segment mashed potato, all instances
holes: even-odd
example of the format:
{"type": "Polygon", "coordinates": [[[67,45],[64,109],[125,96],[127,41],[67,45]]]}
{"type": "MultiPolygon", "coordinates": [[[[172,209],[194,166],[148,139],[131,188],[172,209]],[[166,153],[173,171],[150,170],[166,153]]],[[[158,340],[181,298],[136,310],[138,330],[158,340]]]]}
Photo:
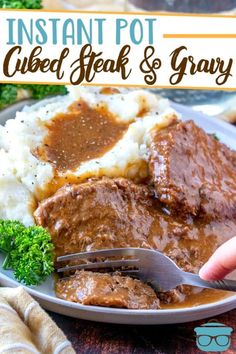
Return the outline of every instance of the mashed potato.
{"type": "Polygon", "coordinates": [[[33,224],[34,220],[32,214],[32,210],[35,206],[35,202],[33,194],[29,192],[26,186],[20,182],[14,174],[13,163],[9,154],[2,150],[0,150],[0,159],[1,163],[0,176],[0,219],[18,220],[22,222],[27,226],[33,224]]]}
{"type": "Polygon", "coordinates": [[[167,100],[159,98],[148,91],[140,90],[122,90],[114,95],[108,94],[103,94],[100,88],[70,87],[68,95],[45,100],[30,107],[25,107],[23,111],[17,113],[15,119],[7,121],[5,127],[0,129],[1,166],[0,175],[0,218],[17,219],[28,225],[34,223],[33,217],[34,201],[41,199],[48,187],[55,182],[55,178],[61,178],[64,182],[66,178],[76,178],[81,182],[84,178],[105,175],[111,177],[124,176],[139,180],[147,176],[147,167],[149,139],[149,132],[155,126],[162,128],[169,125],[177,115],[170,107],[167,100]],[[52,164],[41,160],[35,156],[34,152],[42,143],[48,132],[46,125],[59,113],[66,113],[70,105],[75,101],[81,99],[92,107],[106,104],[108,110],[116,116],[118,120],[130,123],[127,131],[117,143],[101,157],[84,162],[72,171],[56,172],[52,164]],[[145,113],[140,117],[140,111],[145,113]]]}

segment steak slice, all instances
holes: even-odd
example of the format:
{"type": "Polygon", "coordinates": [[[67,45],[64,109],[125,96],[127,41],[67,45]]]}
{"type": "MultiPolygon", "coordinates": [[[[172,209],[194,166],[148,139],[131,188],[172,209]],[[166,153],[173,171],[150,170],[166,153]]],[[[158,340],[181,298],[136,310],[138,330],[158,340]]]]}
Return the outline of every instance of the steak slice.
{"type": "Polygon", "coordinates": [[[68,185],[63,187],[55,194],[51,197],[43,201],[35,212],[36,223],[48,229],[51,234],[57,256],[72,253],[99,249],[119,247],[142,247],[150,248],[149,243],[147,241],[154,217],[154,205],[150,190],[146,186],[140,185],[136,185],[131,181],[124,179],[113,179],[104,178],[100,180],[90,180],[89,182],[77,185],[68,185]]]}
{"type": "Polygon", "coordinates": [[[161,202],[165,203],[168,208],[179,214],[184,214],[199,215],[207,219],[212,220],[226,218],[233,219],[236,215],[236,153],[218,141],[211,135],[207,134],[192,121],[187,121],[178,123],[160,131],[153,131],[150,149],[150,159],[149,163],[150,171],[154,182],[157,195],[161,202]]]}
{"type": "Polygon", "coordinates": [[[98,273],[87,271],[77,271],[74,276],[66,279],[59,280],[56,285],[56,292],[58,297],[70,301],[80,303],[84,305],[90,305],[132,309],[156,309],[160,308],[160,302],[152,288],[139,280],[117,274],[98,273]]]}

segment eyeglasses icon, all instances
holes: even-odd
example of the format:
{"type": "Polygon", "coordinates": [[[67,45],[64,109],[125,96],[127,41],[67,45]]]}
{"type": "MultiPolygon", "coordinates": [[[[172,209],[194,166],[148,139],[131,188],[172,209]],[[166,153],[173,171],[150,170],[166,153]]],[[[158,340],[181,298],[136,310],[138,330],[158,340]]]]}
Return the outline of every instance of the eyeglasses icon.
{"type": "Polygon", "coordinates": [[[196,343],[198,348],[203,351],[208,352],[223,352],[229,348],[231,344],[231,333],[233,332],[233,328],[227,326],[221,323],[215,322],[209,322],[207,323],[195,328],[194,330],[196,333],[196,343]]]}
{"type": "Polygon", "coordinates": [[[219,335],[215,336],[207,335],[200,335],[196,336],[197,341],[200,346],[209,346],[212,342],[214,339],[218,346],[223,346],[223,347],[228,345],[229,344],[231,340],[231,336],[229,335],[219,335]]]}

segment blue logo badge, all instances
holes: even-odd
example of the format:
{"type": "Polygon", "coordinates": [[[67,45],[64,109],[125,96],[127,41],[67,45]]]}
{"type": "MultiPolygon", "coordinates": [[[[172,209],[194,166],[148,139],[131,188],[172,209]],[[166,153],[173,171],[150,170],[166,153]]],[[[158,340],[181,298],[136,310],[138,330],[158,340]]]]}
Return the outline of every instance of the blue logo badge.
{"type": "Polygon", "coordinates": [[[209,322],[207,323],[195,328],[194,330],[196,334],[196,343],[198,348],[203,351],[208,352],[221,352],[225,351],[230,348],[231,342],[231,335],[233,331],[233,328],[227,326],[221,323],[215,322],[209,322]]]}

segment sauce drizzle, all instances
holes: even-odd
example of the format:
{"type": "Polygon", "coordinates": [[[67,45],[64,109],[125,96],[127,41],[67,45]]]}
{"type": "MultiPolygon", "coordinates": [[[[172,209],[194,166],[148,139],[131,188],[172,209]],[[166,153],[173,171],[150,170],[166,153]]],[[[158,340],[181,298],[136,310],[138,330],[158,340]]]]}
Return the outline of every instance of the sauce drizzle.
{"type": "Polygon", "coordinates": [[[47,124],[48,133],[44,140],[43,145],[38,149],[37,154],[42,159],[54,165],[55,169],[60,172],[72,171],[79,167],[81,163],[90,160],[101,157],[117,143],[128,129],[129,123],[120,121],[104,106],[92,108],[82,101],[72,104],[67,113],[60,113],[47,124]]]}

